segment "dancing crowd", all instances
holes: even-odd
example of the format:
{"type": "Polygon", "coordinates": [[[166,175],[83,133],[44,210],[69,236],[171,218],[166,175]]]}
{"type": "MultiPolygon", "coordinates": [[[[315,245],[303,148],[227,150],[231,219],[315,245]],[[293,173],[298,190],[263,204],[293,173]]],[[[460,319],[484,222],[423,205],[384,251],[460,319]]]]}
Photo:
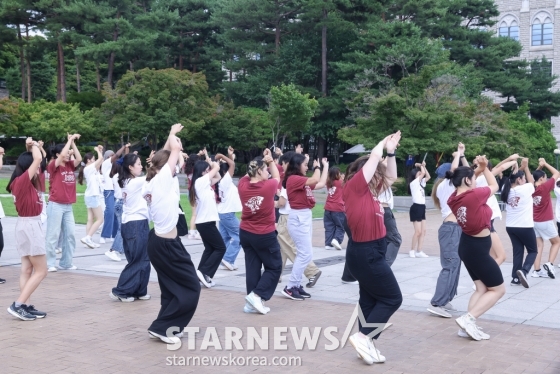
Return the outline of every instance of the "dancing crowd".
{"type": "MultiPolygon", "coordinates": [[[[42,142],[27,138],[27,151],[19,156],[7,189],[13,196],[18,216],[15,231],[16,246],[21,258],[20,294],[8,309],[9,313],[22,320],[33,320],[47,316],[31,304],[30,297],[50,271],[74,270],[73,257],[75,246],[73,205],[76,201],[76,182],[86,185],[84,200],[87,210],[86,236],[79,241],[91,249],[109,241],[112,247],[104,254],[113,261],[128,260],[115,286],[109,293],[111,299],[122,302],[151,299],[147,289],[152,265],[155,270],[161,292],[161,310],[148,329],[149,336],[169,344],[176,343],[196,311],[202,287],[212,288],[217,269],[237,270],[235,263],[240,250],[244,251],[246,279],[245,313],[268,315],[271,309],[264,304],[273,297],[288,258],[293,264],[289,278],[280,293],[286,298],[300,302],[312,296],[308,291],[318,283],[322,271],[313,262],[312,231],[312,210],[315,205],[314,191],[326,187],[327,197],[324,208],[325,250],[341,250],[345,234],[348,238],[342,282],[359,285],[359,305],[367,323],[386,324],[402,303],[402,294],[392,268],[402,243],[392,210],[394,203],[392,184],[398,179],[395,153],[401,138],[400,131],[387,136],[375,146],[369,155],[358,158],[343,172],[337,167],[330,167],[327,159],[311,160],[298,145],[295,151],[264,150],[263,155],[249,162],[246,174],[234,185],[235,151],[229,146],[227,153],[211,157],[205,149],[194,155],[183,153],[182,142],[177,135],[183,128],[179,123],[171,127],[165,146],[147,158],[145,171],[140,157],[128,143],[115,152],[98,147],[82,156],[76,144],[80,134],[68,134],[67,142],[45,151],[42,142]],[[182,171],[186,172],[192,216],[188,225],[180,201],[180,189],[178,175],[182,171]],[[203,242],[204,251],[196,268],[180,239],[185,236],[203,242]],[[99,244],[92,238],[100,231],[99,244]],[[170,335],[170,327],[180,328],[170,335]],[[62,255],[56,267],[57,253],[62,255]]],[[[441,269],[428,312],[449,319],[456,310],[450,303],[456,297],[462,262],[473,281],[475,290],[469,301],[467,313],[456,319],[460,336],[484,341],[491,337],[478,325],[477,319],[495,305],[506,292],[500,266],[506,259],[504,248],[494,228],[494,220],[503,218],[496,194],[506,206],[506,229],[513,246],[512,285],[530,286],[528,277],[555,278],[554,264],[560,245],[550,192],[560,193],[560,173],[541,158],[537,170],[530,172],[528,159],[515,154],[493,167],[485,156],[477,156],[470,165],[465,156],[465,145],[460,142],[451,162],[439,166],[431,195],[444,220],[438,231],[441,269]],[[541,263],[545,239],[552,243],[548,262],[541,263]],[[550,179],[542,169],[550,171],[550,179]],[[502,176],[510,168],[509,176],[502,176]]],[[[422,249],[426,231],[426,184],[431,177],[423,161],[409,171],[412,204],[409,214],[414,230],[409,257],[428,258],[422,249]]],[[[348,338],[360,357],[367,364],[386,362],[374,344],[382,332],[360,323],[359,331],[348,338]]],[[[3,248],[3,238],[0,225],[0,254],[3,248]]],[[[0,148],[0,168],[4,150],[0,148]]]]}

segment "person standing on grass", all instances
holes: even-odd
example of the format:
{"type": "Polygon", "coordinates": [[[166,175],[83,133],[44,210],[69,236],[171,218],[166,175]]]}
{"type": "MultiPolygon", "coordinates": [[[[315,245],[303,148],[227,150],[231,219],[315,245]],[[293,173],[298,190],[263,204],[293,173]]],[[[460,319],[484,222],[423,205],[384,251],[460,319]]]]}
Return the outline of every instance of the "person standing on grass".
{"type": "Polygon", "coordinates": [[[196,228],[200,235],[204,245],[204,251],[200,260],[198,268],[196,272],[201,283],[207,288],[211,288],[215,284],[212,280],[219,266],[226,251],[226,247],[224,241],[221,236],[216,224],[219,219],[215,193],[213,187],[221,178],[219,172],[220,166],[218,162],[197,161],[194,167],[189,199],[192,207],[196,208],[196,228]]]}
{"type": "Polygon", "coordinates": [[[324,209],[324,215],[323,219],[325,234],[325,249],[333,249],[342,250],[341,244],[344,238],[344,231],[343,222],[345,218],[344,209],[344,203],[342,199],[342,184],[341,179],[343,178],[338,167],[331,167],[329,170],[326,184],[327,188],[327,197],[324,209]]]}
{"type": "Polygon", "coordinates": [[[226,245],[226,251],[221,262],[227,269],[232,271],[237,269],[235,262],[240,250],[240,244],[239,231],[240,223],[235,213],[243,211],[237,187],[234,185],[232,177],[235,171],[235,156],[234,149],[230,146],[228,149],[228,157],[221,154],[215,155],[215,160],[220,163],[220,168],[219,173],[221,177],[220,181],[215,186],[215,192],[218,200],[219,230],[223,240],[226,245]]]}
{"type": "Polygon", "coordinates": [[[14,197],[14,202],[18,216],[15,231],[16,246],[21,258],[20,295],[7,310],[12,315],[22,320],[27,321],[46,317],[46,313],[37,310],[30,302],[30,297],[47,275],[47,269],[45,243],[45,237],[41,217],[42,208],[43,204],[39,177],[42,158],[38,143],[27,137],[26,144],[31,147],[31,152],[24,152],[18,158],[15,169],[6,188],[14,197]]]}
{"type": "MultiPolygon", "coordinates": [[[[1,201],[0,202],[0,256],[1,256],[4,246],[3,230],[1,222],[1,219],[5,217],[5,216],[1,201]]],[[[0,171],[3,167],[3,158],[5,154],[5,151],[3,147],[0,147],[0,171]]],[[[0,284],[2,284],[6,282],[6,280],[2,278],[0,278],[0,284]]]]}
{"type": "Polygon", "coordinates": [[[103,213],[101,203],[102,194],[101,181],[99,170],[103,161],[102,146],[98,145],[95,149],[98,156],[97,161],[93,153],[86,153],[78,175],[78,183],[82,186],[85,178],[87,187],[84,196],[85,203],[87,210],[86,236],[81,238],[81,242],[90,248],[98,248],[100,245],[93,242],[92,237],[103,222],[103,213]]]}
{"type": "Polygon", "coordinates": [[[306,177],[308,167],[306,162],[307,158],[302,154],[296,153],[291,158],[283,180],[283,186],[286,190],[291,209],[288,218],[288,231],[296,246],[297,252],[288,284],[282,291],[283,295],[290,299],[299,301],[312,296],[304,290],[301,284],[302,277],[305,269],[312,260],[313,256],[312,237],[312,209],[315,205],[315,198],[312,190],[323,188],[326,184],[328,169],[328,162],[326,158],[322,158],[323,172],[320,171],[319,161],[315,160],[313,164],[313,174],[311,178],[306,177]]]}
{"type": "Polygon", "coordinates": [[[56,259],[55,249],[61,232],[63,233],[62,250],[62,256],[60,260],[58,269],[63,270],[74,270],[78,268],[73,265],[72,261],[75,248],[75,221],[72,206],[76,201],[76,182],[74,173],[76,168],[82,162],[82,157],[75,143],[80,138],[79,134],[68,134],[68,140],[66,144],[60,144],[55,147],[54,152],[56,158],[50,162],[47,168],[50,175],[50,183],[49,202],[47,208],[47,220],[46,243],[47,264],[49,272],[57,272],[55,265],[56,259]],[[72,148],[74,160],[70,160],[70,148],[72,148]]]}
{"type": "Polygon", "coordinates": [[[553,263],[556,259],[560,246],[560,239],[557,228],[554,222],[554,216],[552,206],[551,192],[553,191],[556,184],[556,180],[560,177],[560,173],[555,168],[548,164],[544,158],[539,158],[539,168],[533,174],[535,189],[533,195],[533,209],[534,229],[536,236],[538,253],[534,263],[534,269],[530,276],[534,277],[555,278],[555,272],[553,263]],[[544,240],[549,240],[551,244],[548,262],[544,263],[541,270],[541,261],[544,244],[544,240]],[[548,180],[545,172],[541,170],[544,166],[553,175],[548,180]]]}
{"type": "MultiPolygon", "coordinates": [[[[122,190],[122,216],[121,233],[123,240],[123,248],[127,263],[120,275],[117,286],[111,290],[110,297],[114,300],[118,300],[122,302],[132,302],[136,299],[147,300],[151,298],[147,293],[147,289],[151,270],[147,247],[149,232],[149,215],[147,203],[142,194],[143,188],[146,182],[146,177],[142,177],[142,165],[140,157],[135,153],[127,153],[121,160],[117,160],[118,185],[122,190]]],[[[106,256],[116,261],[117,255],[120,261],[120,255],[113,250],[106,256]]]]}
{"type": "MultiPolygon", "coordinates": [[[[147,183],[144,187],[142,193],[147,202],[154,227],[150,232],[148,240],[148,250],[149,258],[157,274],[161,292],[161,308],[159,313],[148,329],[150,336],[169,344],[179,343],[183,330],[190,322],[196,310],[200,295],[200,286],[195,269],[190,256],[186,250],[177,234],[178,208],[180,197],[175,187],[174,179],[177,165],[181,156],[182,144],[176,134],[182,130],[183,126],[175,123],[171,128],[168,139],[163,149],[157,152],[151,159],[152,164],[148,170],[146,178],[147,183]]],[[[220,237],[214,222],[215,234],[220,237]]]]}
{"type": "Polygon", "coordinates": [[[504,281],[498,264],[490,255],[491,241],[490,233],[492,210],[487,204],[488,198],[498,191],[498,184],[494,176],[487,167],[488,161],[485,156],[477,156],[476,160],[477,168],[476,173],[472,168],[465,166],[457,167],[453,172],[447,171],[446,177],[451,180],[456,189],[448,199],[448,204],[462,231],[459,243],[459,255],[476,286],[476,290],[470,298],[467,313],[456,319],[462,333],[466,334],[475,340],[487,340],[491,337],[476,325],[476,319],[492,308],[505,293],[504,281]],[[477,188],[476,175],[483,173],[489,186],[477,188]]]}
{"type": "MultiPolygon", "coordinates": [[[[402,294],[395,277],[385,258],[387,243],[384,222],[384,209],[378,199],[379,195],[393,184],[397,177],[395,153],[401,137],[400,131],[388,136],[376,145],[369,156],[361,156],[348,167],[343,188],[343,197],[346,209],[347,224],[351,237],[346,253],[346,263],[351,274],[357,279],[359,286],[359,305],[367,323],[386,324],[402,303],[402,294]],[[386,166],[380,161],[386,148],[388,160],[386,166]]],[[[375,329],[359,323],[359,331],[349,337],[349,341],[357,351],[358,357],[368,364],[383,363],[386,359],[375,346],[372,339],[377,339],[382,331],[376,333],[375,329]]]]}
{"type": "Polygon", "coordinates": [[[430,179],[430,175],[425,166],[425,162],[420,163],[422,164],[416,163],[410,174],[413,179],[410,185],[410,190],[412,197],[412,205],[409,212],[411,222],[413,223],[414,233],[412,237],[411,249],[408,255],[413,258],[425,258],[430,257],[422,251],[422,247],[426,232],[426,219],[425,190],[426,184],[430,179]]]}
{"type": "Polygon", "coordinates": [[[533,194],[535,190],[533,177],[529,169],[527,158],[522,158],[520,169],[517,173],[513,173],[505,180],[501,193],[501,200],[506,203],[506,230],[512,243],[513,251],[513,259],[512,278],[511,285],[521,285],[526,288],[530,288],[527,280],[527,276],[536,259],[538,253],[533,216],[533,194]],[[527,250],[527,256],[523,261],[525,247],[527,250]]]}
{"type": "Polygon", "coordinates": [[[243,208],[240,235],[241,244],[245,253],[246,281],[247,293],[244,313],[256,313],[267,314],[271,310],[263,304],[271,298],[275,290],[282,271],[282,263],[279,245],[275,229],[274,197],[277,191],[280,179],[278,170],[269,149],[265,149],[263,159],[250,161],[246,175],[239,180],[239,195],[243,208]],[[263,266],[265,271],[260,273],[263,266]],[[272,176],[269,180],[269,171],[272,176]]]}
{"type": "Polygon", "coordinates": [[[100,243],[105,244],[108,239],[113,240],[116,235],[117,229],[117,225],[114,224],[115,220],[115,202],[113,182],[110,175],[113,165],[121,156],[125,150],[130,147],[130,144],[125,144],[116,153],[111,150],[107,150],[104,155],[104,160],[101,167],[101,172],[104,192],[103,193],[105,205],[104,218],[104,222],[101,234],[100,243]]]}

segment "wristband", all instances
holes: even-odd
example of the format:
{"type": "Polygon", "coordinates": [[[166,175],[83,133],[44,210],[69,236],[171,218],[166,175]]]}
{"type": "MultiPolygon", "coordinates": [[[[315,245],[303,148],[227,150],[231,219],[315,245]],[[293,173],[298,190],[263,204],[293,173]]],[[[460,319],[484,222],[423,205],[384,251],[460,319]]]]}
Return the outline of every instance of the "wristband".
{"type": "Polygon", "coordinates": [[[321,168],[319,166],[315,166],[313,169],[314,172],[316,170],[319,169],[321,168]]]}
{"type": "Polygon", "coordinates": [[[395,157],[396,154],[394,153],[386,153],[386,156],[389,157],[395,157]]]}
{"type": "Polygon", "coordinates": [[[461,155],[460,158],[465,158],[465,156],[463,155],[461,155]]]}

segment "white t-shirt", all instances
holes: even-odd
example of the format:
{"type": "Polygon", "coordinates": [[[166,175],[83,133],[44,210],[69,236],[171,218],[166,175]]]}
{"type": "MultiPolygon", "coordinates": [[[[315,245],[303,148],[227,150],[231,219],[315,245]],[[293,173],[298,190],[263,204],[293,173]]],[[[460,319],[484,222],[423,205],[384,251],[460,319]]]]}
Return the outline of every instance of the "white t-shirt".
{"type": "Polygon", "coordinates": [[[242,206],[237,187],[235,185],[229,172],[226,172],[219,182],[219,194],[222,201],[217,205],[218,213],[222,214],[242,211],[242,206]]]}
{"type": "Polygon", "coordinates": [[[103,162],[101,168],[103,180],[103,189],[106,190],[113,190],[113,183],[111,177],[110,179],[110,174],[112,167],[111,158],[109,158],[103,162]]]}
{"type": "Polygon", "coordinates": [[[118,179],[119,175],[117,172],[113,177],[112,179],[114,190],[114,195],[115,199],[122,199],[122,190],[119,185],[118,183],[118,179]]]}
{"type": "Polygon", "coordinates": [[[389,208],[393,210],[394,204],[394,199],[392,190],[389,186],[378,198],[379,202],[383,204],[388,204],[389,208]]]}
{"type": "Polygon", "coordinates": [[[410,188],[412,196],[412,202],[418,204],[425,204],[425,193],[424,189],[426,185],[425,177],[420,180],[421,179],[415,178],[410,184],[410,188]]]}
{"type": "Polygon", "coordinates": [[[142,195],[142,190],[145,183],[146,185],[146,177],[137,177],[126,180],[122,189],[123,207],[122,223],[126,223],[132,221],[149,219],[149,214],[146,201],[142,195]]]}
{"type": "MultiPolygon", "coordinates": [[[[487,203],[487,204],[492,210],[492,214],[491,219],[502,219],[502,216],[500,208],[496,197],[494,193],[488,198],[487,203]]],[[[477,189],[479,187],[487,187],[489,186],[486,179],[484,175],[480,175],[476,180],[477,189]]]]}
{"type": "Polygon", "coordinates": [[[95,166],[95,163],[91,163],[83,169],[83,174],[86,181],[86,186],[87,184],[86,190],[84,194],[85,197],[100,196],[103,194],[101,189],[100,182],[99,173],[95,166]]]}
{"type": "Polygon", "coordinates": [[[506,207],[506,227],[521,227],[523,228],[534,227],[533,214],[533,199],[532,195],[535,190],[533,183],[527,183],[510,189],[510,190],[506,207]]]}
{"type": "Polygon", "coordinates": [[[219,221],[218,210],[216,202],[214,190],[211,185],[211,181],[208,174],[199,177],[195,182],[196,200],[196,217],[195,224],[217,221],[219,221]]]}
{"type": "Polygon", "coordinates": [[[170,167],[166,163],[156,176],[143,186],[142,195],[147,202],[151,220],[153,221],[156,234],[167,234],[176,227],[179,216],[179,203],[180,197],[176,188],[173,173],[170,167]]]}
{"type": "Polygon", "coordinates": [[[279,208],[279,214],[286,215],[284,214],[289,214],[290,210],[291,210],[287,195],[287,190],[283,187],[282,187],[280,196],[284,198],[286,201],[284,207],[279,208]]]}
{"type": "Polygon", "coordinates": [[[449,216],[452,212],[451,208],[449,207],[447,202],[452,193],[456,190],[455,186],[451,182],[449,179],[444,179],[438,186],[436,191],[436,195],[439,200],[441,209],[442,218],[444,219],[449,216]]]}

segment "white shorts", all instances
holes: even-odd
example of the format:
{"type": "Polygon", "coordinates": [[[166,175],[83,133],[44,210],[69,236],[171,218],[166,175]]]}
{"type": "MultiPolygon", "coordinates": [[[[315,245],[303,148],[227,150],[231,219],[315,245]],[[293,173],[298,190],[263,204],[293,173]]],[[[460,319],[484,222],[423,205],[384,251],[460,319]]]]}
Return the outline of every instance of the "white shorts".
{"type": "Polygon", "coordinates": [[[556,224],[553,220],[543,222],[534,222],[534,229],[536,236],[541,238],[544,240],[548,240],[554,238],[558,236],[558,230],[556,224]]]}

